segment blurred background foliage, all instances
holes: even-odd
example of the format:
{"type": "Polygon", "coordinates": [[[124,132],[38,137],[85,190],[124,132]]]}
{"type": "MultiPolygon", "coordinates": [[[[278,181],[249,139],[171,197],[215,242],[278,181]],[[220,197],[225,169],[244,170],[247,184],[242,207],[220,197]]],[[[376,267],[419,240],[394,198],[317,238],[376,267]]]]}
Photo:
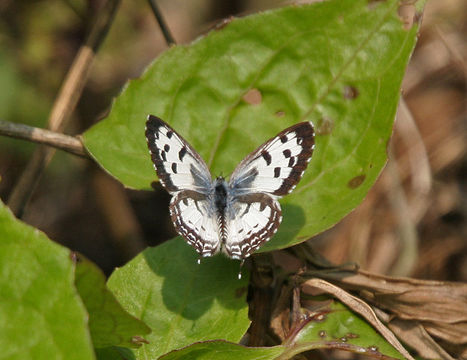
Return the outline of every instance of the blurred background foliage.
{"type": "MultiPolygon", "coordinates": [[[[406,105],[400,109],[390,150],[391,158],[380,178],[363,203],[338,225],[309,242],[335,264],[353,260],[369,271],[433,279],[467,281],[467,210],[465,118],[466,114],[466,64],[467,3],[461,0],[447,0],[442,2],[431,1],[427,4],[418,43],[405,77],[402,94],[406,105]]],[[[25,211],[23,220],[45,232],[50,238],[84,254],[97,263],[108,274],[147,246],[153,246],[175,235],[167,211],[169,196],[163,191],[147,192],[126,190],[88,160],[58,152],[45,172],[25,211]]],[[[105,1],[99,0],[0,0],[0,119],[44,128],[52,104],[65,75],[87,33],[91,19],[105,1]]],[[[105,116],[112,102],[128,79],[138,77],[149,63],[168,47],[146,0],[123,0],[108,34],[94,62],[91,74],[70,125],[64,132],[73,135],[79,134],[105,116]]],[[[244,15],[273,7],[285,5],[286,1],[247,0],[227,1],[203,0],[160,0],[158,4],[177,43],[188,43],[209,30],[226,17],[244,15]]],[[[29,142],[0,137],[0,199],[7,200],[35,146],[29,142]]]]}

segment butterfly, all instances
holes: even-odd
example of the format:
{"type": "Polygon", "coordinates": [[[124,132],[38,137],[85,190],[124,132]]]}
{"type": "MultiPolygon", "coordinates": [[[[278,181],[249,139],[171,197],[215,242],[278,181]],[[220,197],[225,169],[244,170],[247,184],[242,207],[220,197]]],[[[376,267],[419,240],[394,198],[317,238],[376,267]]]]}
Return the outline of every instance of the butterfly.
{"type": "Polygon", "coordinates": [[[311,122],[301,122],[286,129],[260,146],[241,161],[227,181],[220,176],[213,180],[207,164],[188,142],[171,127],[157,116],[148,115],[145,132],[148,146],[154,166],[161,184],[172,196],[169,207],[171,219],[177,232],[203,257],[211,256],[223,251],[229,258],[244,260],[276,233],[282,220],[282,213],[278,199],[292,191],[302,177],[314,150],[315,143],[314,139],[315,133],[311,122]]]}

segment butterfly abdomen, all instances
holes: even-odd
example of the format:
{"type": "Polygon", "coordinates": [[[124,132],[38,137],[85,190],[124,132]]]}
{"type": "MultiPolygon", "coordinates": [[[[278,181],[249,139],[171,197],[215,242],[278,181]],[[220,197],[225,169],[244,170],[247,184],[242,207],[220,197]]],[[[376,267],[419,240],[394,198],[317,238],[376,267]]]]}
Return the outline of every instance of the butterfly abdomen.
{"type": "Polygon", "coordinates": [[[225,243],[227,236],[226,218],[227,198],[227,184],[222,177],[218,177],[215,182],[214,189],[214,203],[221,242],[225,243]]]}

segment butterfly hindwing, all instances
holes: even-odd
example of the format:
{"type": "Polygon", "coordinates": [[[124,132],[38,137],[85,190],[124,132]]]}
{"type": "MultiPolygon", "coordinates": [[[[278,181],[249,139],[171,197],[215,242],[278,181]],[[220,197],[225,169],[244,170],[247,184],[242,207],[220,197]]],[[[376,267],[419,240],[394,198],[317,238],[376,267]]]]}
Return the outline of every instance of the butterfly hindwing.
{"type": "Polygon", "coordinates": [[[201,256],[211,256],[219,251],[220,243],[217,225],[211,204],[205,195],[192,191],[187,190],[180,192],[171,199],[170,210],[171,219],[178,233],[191,245],[192,245],[201,256]]]}
{"type": "Polygon", "coordinates": [[[303,122],[292,126],[284,130],[276,136],[263,144],[256,150],[251,153],[237,166],[232,175],[230,181],[230,186],[240,193],[249,192],[264,192],[278,197],[283,196],[292,191],[300,180],[307,166],[312,154],[314,147],[314,130],[311,122],[303,122]]]}
{"type": "Polygon", "coordinates": [[[165,122],[155,116],[149,115],[146,124],[146,136],[148,145],[155,168],[161,183],[169,193],[174,193],[181,190],[193,190],[201,192],[206,192],[211,183],[211,175],[205,162],[196,151],[192,148],[190,144],[165,122]]]}
{"type": "Polygon", "coordinates": [[[232,214],[227,213],[227,239],[224,245],[224,251],[230,258],[243,259],[249,256],[261,246],[265,242],[269,240],[276,232],[282,220],[281,208],[279,202],[266,194],[257,193],[239,196],[235,201],[232,208],[232,214]]]}

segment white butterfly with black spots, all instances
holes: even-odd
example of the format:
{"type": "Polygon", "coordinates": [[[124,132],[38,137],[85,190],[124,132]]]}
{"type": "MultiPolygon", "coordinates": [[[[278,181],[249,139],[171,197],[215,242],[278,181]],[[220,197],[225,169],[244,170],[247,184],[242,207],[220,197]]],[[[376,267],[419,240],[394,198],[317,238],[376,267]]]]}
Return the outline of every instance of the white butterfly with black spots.
{"type": "Polygon", "coordinates": [[[170,211],[171,219],[178,233],[204,257],[213,255],[221,251],[231,258],[243,260],[249,256],[276,233],[282,220],[281,208],[278,199],[292,191],[300,180],[310,160],[314,147],[314,130],[311,122],[301,122],[284,130],[244,158],[233,172],[228,183],[222,176],[213,180],[206,163],[187,141],[165,122],[150,114],[146,123],[146,138],[154,166],[162,186],[173,196],[170,203],[170,211]]]}

